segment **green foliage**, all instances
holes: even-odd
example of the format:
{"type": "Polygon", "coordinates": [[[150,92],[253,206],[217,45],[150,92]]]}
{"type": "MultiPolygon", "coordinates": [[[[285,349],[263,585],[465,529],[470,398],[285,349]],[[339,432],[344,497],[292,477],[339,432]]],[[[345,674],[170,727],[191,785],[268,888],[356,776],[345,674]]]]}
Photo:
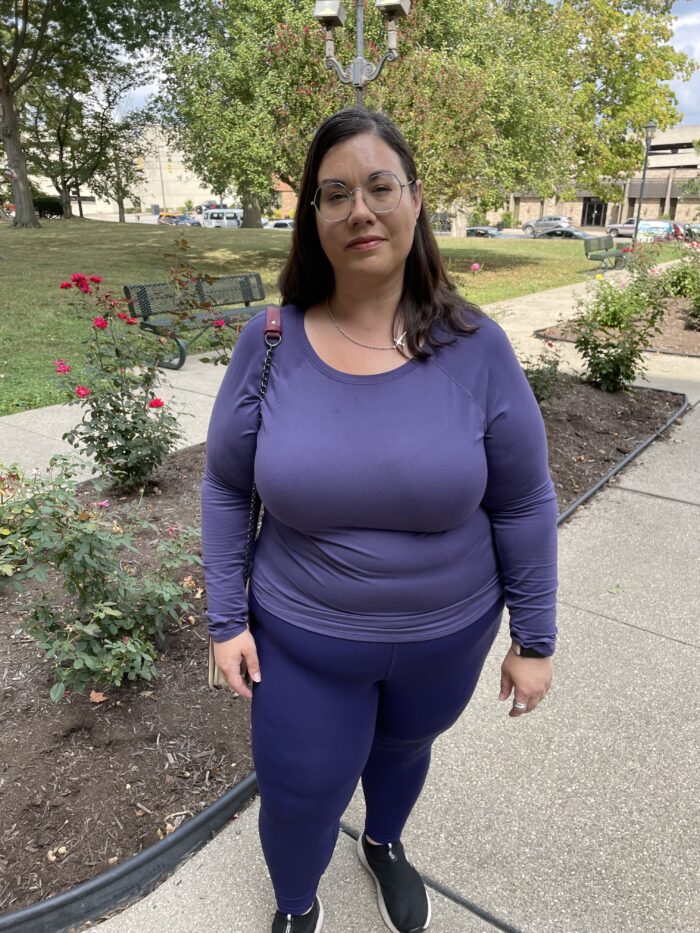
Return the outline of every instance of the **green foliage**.
{"type": "Polygon", "coordinates": [[[124,300],[100,290],[100,276],[87,277],[76,272],[71,283],[81,294],[77,309],[87,331],[85,361],[80,368],[81,380],[77,385],[73,367],[63,359],[55,360],[56,371],[63,384],[68,402],[82,406],[82,421],[63,438],[90,457],[116,485],[126,488],[142,487],[174,447],[181,434],[176,417],[156,394],[160,379],[158,368],[160,345],[138,328],[138,321],[129,315],[124,300]]]}
{"type": "Polygon", "coordinates": [[[700,255],[695,251],[685,259],[669,267],[663,274],[662,283],[665,294],[671,297],[686,297],[691,298],[700,293],[700,255]]]}
{"type": "MultiPolygon", "coordinates": [[[[638,170],[643,152],[644,124],[652,117],[663,130],[679,120],[669,79],[689,77],[696,65],[672,46],[671,0],[577,0],[556,4],[541,0],[492,4],[491,0],[421,0],[399,24],[399,61],[386,66],[379,80],[365,86],[364,103],[394,117],[413,149],[433,209],[460,199],[485,208],[501,206],[513,190],[531,190],[542,196],[569,193],[576,183],[611,198],[621,198],[619,178],[638,170]]],[[[216,191],[233,184],[256,199],[268,197],[273,173],[297,188],[306,152],[316,126],[330,113],[355,103],[353,87],[339,83],[335,70],[324,67],[324,32],[312,18],[312,5],[283,0],[204,0],[203,27],[194,39],[191,30],[174,30],[173,46],[164,50],[163,66],[168,76],[160,111],[197,170],[216,191]]],[[[366,57],[378,63],[386,47],[385,26],[370,8],[365,19],[366,57]]],[[[347,28],[335,31],[336,59],[348,66],[355,54],[355,18],[349,9],[347,28]]]]}
{"type": "Polygon", "coordinates": [[[0,581],[5,578],[20,592],[30,580],[42,585],[51,576],[61,581],[64,594],[59,606],[46,592],[31,596],[23,626],[54,666],[56,680],[49,695],[57,702],[67,687],[82,693],[89,684],[120,684],[125,680],[150,679],[155,675],[156,645],[168,620],[175,620],[191,608],[188,598],[191,576],[177,582],[174,577],[184,566],[201,562],[186,550],[199,535],[193,528],[178,532],[173,528],[167,539],[147,544],[155,548],[157,569],[138,574],[134,556],[139,552],[133,537],[136,533],[158,539],[158,530],[136,516],[128,520],[110,514],[107,500],[87,506],[78,498],[75,470],[67,458],[54,458],[49,475],[26,477],[16,468],[0,467],[0,581]]]}
{"type": "Polygon", "coordinates": [[[513,228],[513,217],[510,211],[505,211],[501,216],[501,221],[505,228],[513,228]]]}
{"type": "Polygon", "coordinates": [[[650,346],[653,335],[660,330],[660,322],[663,315],[663,294],[659,278],[639,271],[630,281],[619,285],[604,281],[600,282],[592,297],[582,303],[578,314],[572,321],[576,348],[586,361],[584,375],[587,381],[605,391],[614,392],[622,390],[642,374],[645,368],[644,351],[650,346]]]}
{"type": "Polygon", "coordinates": [[[692,294],[690,307],[686,312],[686,328],[693,330],[700,330],[700,288],[692,294]]]}
{"type": "Polygon", "coordinates": [[[555,350],[553,341],[547,341],[536,361],[528,358],[522,361],[523,369],[537,401],[542,402],[561,393],[564,377],[560,370],[560,354],[555,350]]]}
{"type": "Polygon", "coordinates": [[[478,210],[474,210],[469,214],[468,221],[469,226],[482,226],[486,224],[486,217],[483,211],[478,210]]]}
{"type": "Polygon", "coordinates": [[[61,217],[63,213],[62,203],[60,198],[54,195],[39,194],[34,196],[33,200],[35,209],[41,217],[61,217]]]}

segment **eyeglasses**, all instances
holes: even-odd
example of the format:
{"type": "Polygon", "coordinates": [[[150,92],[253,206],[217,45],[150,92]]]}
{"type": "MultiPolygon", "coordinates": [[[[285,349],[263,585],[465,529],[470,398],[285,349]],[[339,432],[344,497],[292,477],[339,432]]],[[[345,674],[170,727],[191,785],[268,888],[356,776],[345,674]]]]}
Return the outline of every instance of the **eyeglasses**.
{"type": "Polygon", "coordinates": [[[397,209],[401,201],[403,189],[414,185],[414,180],[403,184],[393,172],[381,172],[371,177],[364,185],[351,189],[339,182],[330,181],[323,184],[317,189],[312,203],[322,220],[328,223],[335,223],[345,220],[350,216],[357,191],[361,189],[365,205],[374,213],[390,213],[397,209]]]}

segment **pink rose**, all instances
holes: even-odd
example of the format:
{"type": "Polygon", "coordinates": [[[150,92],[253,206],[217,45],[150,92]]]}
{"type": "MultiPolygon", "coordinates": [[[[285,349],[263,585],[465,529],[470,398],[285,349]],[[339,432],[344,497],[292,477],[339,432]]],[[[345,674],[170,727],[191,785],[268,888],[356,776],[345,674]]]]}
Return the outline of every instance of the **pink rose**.
{"type": "Polygon", "coordinates": [[[96,504],[98,508],[102,508],[104,509],[109,507],[110,503],[108,499],[107,499],[97,502],[96,504]]]}
{"type": "Polygon", "coordinates": [[[87,387],[79,385],[75,390],[75,394],[80,398],[85,398],[90,395],[90,391],[87,387]]]}
{"type": "Polygon", "coordinates": [[[56,373],[61,374],[67,373],[71,371],[71,366],[61,359],[56,359],[58,360],[53,361],[56,368],[56,373]]]}
{"type": "Polygon", "coordinates": [[[470,270],[472,273],[476,273],[480,271],[481,271],[482,267],[477,261],[470,266],[470,270]]]}

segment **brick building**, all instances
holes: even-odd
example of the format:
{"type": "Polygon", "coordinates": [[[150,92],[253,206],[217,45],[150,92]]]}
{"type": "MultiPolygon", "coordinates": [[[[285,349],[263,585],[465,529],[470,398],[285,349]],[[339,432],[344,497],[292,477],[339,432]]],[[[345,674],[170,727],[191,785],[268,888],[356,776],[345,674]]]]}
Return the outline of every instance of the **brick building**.
{"type": "MultiPolygon", "coordinates": [[[[667,130],[655,133],[651,143],[641,216],[650,219],[658,218],[663,215],[684,222],[696,219],[700,213],[700,195],[683,195],[683,181],[700,178],[700,156],[693,144],[700,139],[700,126],[680,125],[667,130]]],[[[508,207],[516,226],[549,214],[561,214],[571,216],[576,224],[585,227],[603,227],[607,224],[621,222],[631,216],[636,215],[642,180],[640,167],[638,175],[620,185],[620,200],[605,202],[589,191],[579,190],[574,201],[563,201],[556,198],[541,198],[525,192],[516,192],[511,195],[508,207]]],[[[490,222],[499,220],[503,211],[488,214],[490,222]]]]}

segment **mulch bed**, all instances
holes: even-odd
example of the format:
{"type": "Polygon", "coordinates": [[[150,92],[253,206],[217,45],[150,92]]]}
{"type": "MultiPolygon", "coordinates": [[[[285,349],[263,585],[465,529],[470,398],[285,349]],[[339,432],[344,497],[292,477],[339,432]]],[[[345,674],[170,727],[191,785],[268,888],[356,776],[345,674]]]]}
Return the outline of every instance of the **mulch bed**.
{"type": "MultiPolygon", "coordinates": [[[[661,323],[661,331],[653,336],[649,352],[668,353],[690,356],[700,356],[700,330],[694,330],[686,327],[686,311],[691,306],[688,298],[670,298],[665,301],[666,306],[663,319],[661,323]]],[[[545,339],[573,342],[575,338],[569,322],[564,323],[536,331],[536,336],[545,339]]]]}
{"type": "MultiPolygon", "coordinates": [[[[82,695],[69,695],[56,705],[47,698],[52,678],[47,664],[19,625],[31,597],[0,589],[0,796],[3,802],[0,829],[0,913],[15,910],[64,891],[151,845],[222,795],[252,770],[248,702],[227,691],[210,692],[206,685],[206,631],[201,598],[195,615],[171,627],[158,666],[158,677],[153,683],[129,684],[120,689],[100,688],[108,698],[99,704],[82,695]]],[[[644,439],[661,427],[680,406],[679,395],[641,388],[612,396],[567,378],[562,395],[542,404],[550,445],[551,469],[562,510],[644,439]]],[[[162,531],[176,522],[182,526],[199,524],[198,496],[205,451],[201,444],[172,454],[159,476],[157,489],[145,498],[146,517],[162,531]]],[[[128,509],[135,497],[109,496],[114,510],[128,509]]],[[[63,597],[59,586],[54,583],[57,601],[63,597]]],[[[195,581],[201,583],[201,570],[194,570],[195,581]]],[[[90,487],[83,491],[89,502],[90,487]]]]}

